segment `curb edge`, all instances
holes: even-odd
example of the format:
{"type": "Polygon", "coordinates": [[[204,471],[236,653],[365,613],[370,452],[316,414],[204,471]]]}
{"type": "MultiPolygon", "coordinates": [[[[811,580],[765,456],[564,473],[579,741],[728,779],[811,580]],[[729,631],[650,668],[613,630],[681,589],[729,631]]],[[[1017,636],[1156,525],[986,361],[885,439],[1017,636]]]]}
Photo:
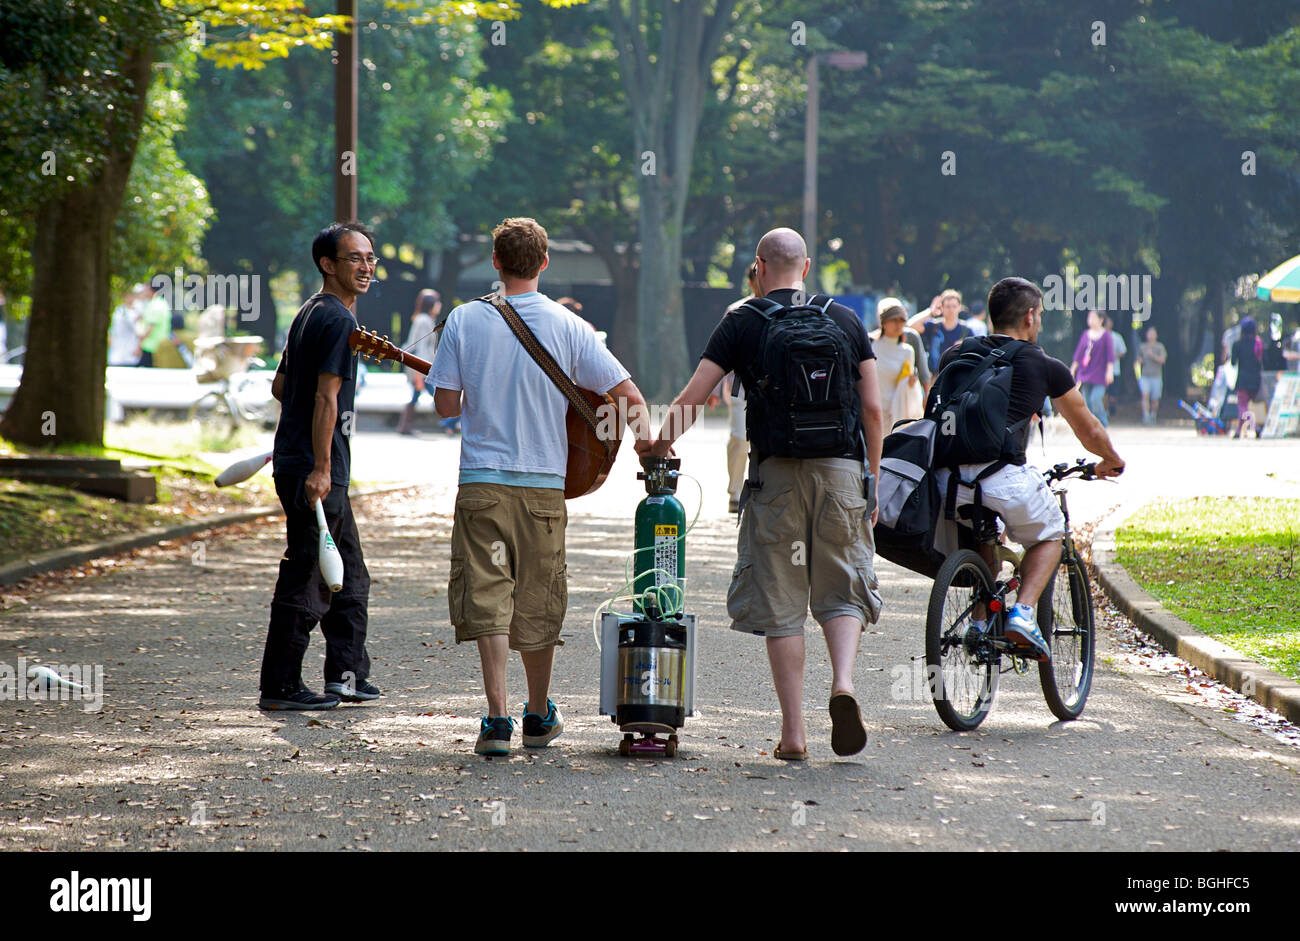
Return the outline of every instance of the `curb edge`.
{"type": "Polygon", "coordinates": [[[1236,650],[1201,632],[1172,614],[1138,584],[1116,560],[1114,537],[1118,527],[1141,507],[1114,511],[1097,524],[1092,538],[1092,560],[1099,584],[1117,608],[1137,626],[1157,640],[1165,649],[1238,692],[1285,717],[1290,722],[1300,724],[1300,684],[1246,657],[1236,650]]]}

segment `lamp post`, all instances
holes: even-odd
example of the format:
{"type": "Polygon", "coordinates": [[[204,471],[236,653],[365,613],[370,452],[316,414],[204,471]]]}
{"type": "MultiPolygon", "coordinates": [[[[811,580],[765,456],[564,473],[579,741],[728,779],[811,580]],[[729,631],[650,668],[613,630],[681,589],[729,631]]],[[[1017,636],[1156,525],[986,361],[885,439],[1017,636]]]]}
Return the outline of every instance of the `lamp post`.
{"type": "Polygon", "coordinates": [[[357,0],[337,0],[337,13],[350,19],[350,31],[336,35],[335,110],[335,146],[334,185],[336,222],[346,222],[357,219],[358,210],[357,187],[357,135],[358,113],[357,84],[357,49],[358,39],[357,0]],[[352,154],[351,159],[345,160],[345,154],[352,154]]]}
{"type": "Polygon", "coordinates": [[[817,149],[819,118],[819,60],[823,60],[832,67],[849,70],[865,67],[868,55],[864,52],[838,51],[829,53],[815,54],[809,58],[806,70],[807,88],[805,134],[805,165],[803,199],[803,233],[811,261],[807,280],[812,281],[817,249],[817,186],[818,158],[817,149]]]}

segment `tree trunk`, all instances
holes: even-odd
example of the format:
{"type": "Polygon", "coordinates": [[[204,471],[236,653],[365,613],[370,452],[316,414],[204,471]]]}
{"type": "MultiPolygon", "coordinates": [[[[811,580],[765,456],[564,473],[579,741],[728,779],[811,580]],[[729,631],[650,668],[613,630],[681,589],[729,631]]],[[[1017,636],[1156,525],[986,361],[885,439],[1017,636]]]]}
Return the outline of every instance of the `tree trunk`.
{"type": "Polygon", "coordinates": [[[639,368],[636,356],[638,264],[634,246],[628,244],[623,253],[617,252],[612,230],[582,227],[578,230],[581,237],[591,245],[595,253],[605,264],[615,291],[615,307],[608,345],[616,357],[629,368],[639,368]]]}
{"type": "Polygon", "coordinates": [[[72,443],[102,445],[105,413],[105,376],[111,307],[109,248],[133,161],[151,76],[153,49],[144,48],[125,55],[122,77],[132,83],[131,108],[121,120],[125,133],[97,175],[82,185],[74,185],[38,211],[33,256],[32,301],[22,381],[0,423],[0,435],[21,444],[51,446],[72,443]]]}
{"type": "Polygon", "coordinates": [[[655,176],[642,176],[640,183],[640,268],[637,286],[638,325],[636,351],[638,382],[648,401],[669,402],[687,379],[687,359],[681,277],[681,229],[671,221],[680,215],[670,206],[671,196],[663,191],[668,188],[655,176]]]}
{"type": "Polygon", "coordinates": [[[1152,292],[1154,297],[1159,299],[1159,303],[1153,302],[1153,314],[1149,323],[1156,326],[1159,339],[1166,347],[1167,361],[1162,371],[1165,397],[1173,403],[1184,397],[1189,382],[1193,356],[1196,351],[1190,347],[1183,335],[1183,323],[1184,319],[1199,320],[1199,315],[1182,313],[1182,303],[1187,283],[1175,272],[1167,272],[1157,279],[1153,279],[1152,292]]]}
{"type": "Polygon", "coordinates": [[[736,0],[717,0],[712,13],[706,13],[702,3],[659,2],[646,16],[652,24],[658,20],[658,48],[653,57],[642,31],[641,4],[634,0],[626,12],[622,0],[612,0],[608,7],[623,79],[631,109],[640,202],[638,225],[640,247],[637,286],[638,329],[635,361],[638,384],[649,401],[669,401],[689,376],[682,294],[682,243],[684,211],[705,87],[710,83],[713,58],[736,0]]]}
{"type": "Polygon", "coordinates": [[[450,311],[458,297],[458,287],[463,265],[458,241],[441,252],[440,268],[436,287],[442,301],[444,311],[450,311]]]}

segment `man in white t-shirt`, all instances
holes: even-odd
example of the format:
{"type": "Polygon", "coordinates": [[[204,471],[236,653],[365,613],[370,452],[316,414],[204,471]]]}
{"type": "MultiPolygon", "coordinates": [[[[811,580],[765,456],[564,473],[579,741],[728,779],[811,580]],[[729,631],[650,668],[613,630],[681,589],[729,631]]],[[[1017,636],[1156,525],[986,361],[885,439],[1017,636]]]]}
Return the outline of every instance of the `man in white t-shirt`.
{"type": "MultiPolygon", "coordinates": [[[[526,747],[543,747],[563,731],[562,716],[548,696],[555,647],[559,644],[567,597],[564,537],[567,517],[563,494],[568,453],[565,420],[569,402],[522,345],[499,312],[486,301],[474,301],[451,310],[431,369],[436,411],[445,418],[462,415],[461,461],[453,527],[448,604],[457,642],[478,641],[489,711],[481,722],[476,754],[508,755],[514,723],[507,708],[506,667],[510,648],[520,652],[530,696],[523,709],[523,742],[526,747]]],[[[537,290],[540,273],[549,265],[547,231],[531,218],[506,219],[493,233],[493,264],[502,277],[502,293],[560,367],[580,387],[611,395],[641,438],[650,436],[644,400],[627,372],[584,321],[537,290]]]]}

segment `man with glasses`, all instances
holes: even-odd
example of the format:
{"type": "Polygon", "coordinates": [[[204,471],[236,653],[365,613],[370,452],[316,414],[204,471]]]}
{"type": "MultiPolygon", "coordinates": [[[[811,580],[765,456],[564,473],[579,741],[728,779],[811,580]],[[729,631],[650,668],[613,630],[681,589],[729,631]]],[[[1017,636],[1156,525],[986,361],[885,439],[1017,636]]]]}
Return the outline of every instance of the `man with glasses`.
{"type": "Polygon", "coordinates": [[[286,516],[287,543],[271,605],[271,614],[260,679],[260,709],[313,710],[334,708],[343,700],[354,702],[377,699],[382,692],[368,680],[370,663],[365,645],[370,581],[348,495],[350,476],[350,434],[354,423],[355,357],[347,341],[357,325],[354,309],[357,296],[368,291],[376,264],[371,234],[359,223],[334,224],[320,231],[312,246],[313,259],[324,280],[323,288],[306,301],[292,322],[272,392],[283,405],[274,443],[273,470],[276,489],[286,516]],[[321,500],[327,524],[344,564],[342,590],[332,594],[319,571],[317,523],[314,504],[321,500]],[[302,680],[301,669],[311,630],[318,622],[325,638],[324,695],[308,690],[302,680]]]}

